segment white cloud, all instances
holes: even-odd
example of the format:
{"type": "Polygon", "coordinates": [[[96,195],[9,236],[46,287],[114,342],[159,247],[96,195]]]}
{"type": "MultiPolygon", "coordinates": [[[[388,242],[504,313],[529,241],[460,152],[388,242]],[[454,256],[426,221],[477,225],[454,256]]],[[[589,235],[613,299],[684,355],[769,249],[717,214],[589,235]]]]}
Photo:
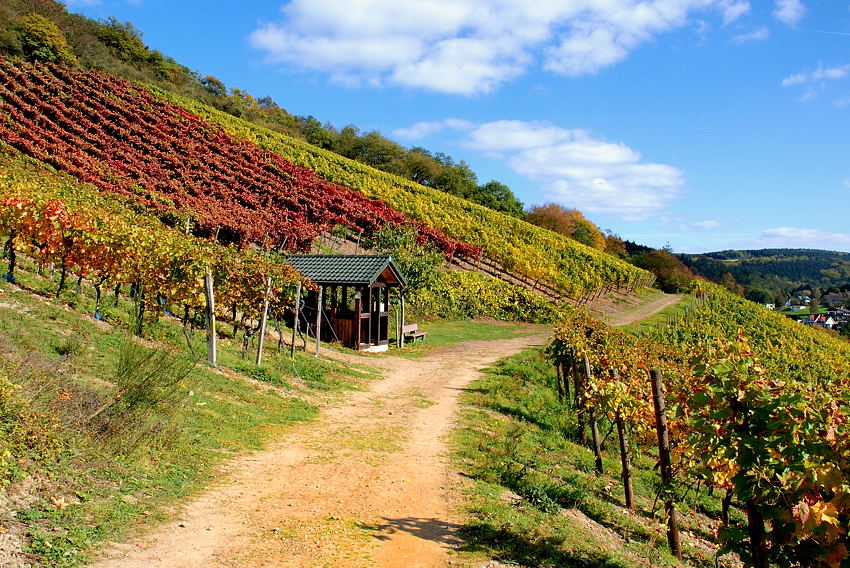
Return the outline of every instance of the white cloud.
{"type": "Polygon", "coordinates": [[[796,102],[805,103],[811,103],[815,101],[818,97],[823,88],[816,87],[808,87],[800,96],[796,98],[796,102]]]}
{"type": "MultiPolygon", "coordinates": [[[[827,82],[832,81],[837,81],[846,78],[850,72],[850,64],[846,64],[832,67],[824,67],[820,64],[817,69],[811,72],[799,72],[786,77],[781,82],[782,87],[789,87],[801,85],[805,86],[804,92],[795,99],[799,102],[809,103],[818,99],[819,95],[827,89],[827,82]]],[[[835,101],[835,106],[839,107],[844,106],[845,99],[840,98],[835,101]]]]}
{"type": "Polygon", "coordinates": [[[702,220],[704,221],[693,222],[690,226],[697,229],[704,229],[706,230],[718,228],[722,226],[721,222],[714,220],[702,220]]]}
{"type": "Polygon", "coordinates": [[[773,14],[776,19],[790,26],[796,25],[802,18],[806,11],[805,7],[800,0],[776,0],[773,14]]]}
{"type": "Polygon", "coordinates": [[[826,232],[818,229],[806,229],[787,227],[781,227],[764,230],[761,236],[776,246],[780,246],[796,248],[800,247],[827,248],[845,248],[850,245],[850,234],[826,232]]]}
{"type": "Polygon", "coordinates": [[[830,68],[824,68],[820,67],[812,73],[812,78],[816,80],[836,80],[841,79],[847,76],[850,69],[850,65],[844,65],[830,68]]]}
{"type": "Polygon", "coordinates": [[[750,12],[751,7],[748,1],[742,1],[728,0],[720,3],[720,7],[722,11],[724,26],[736,20],[750,12]]]}
{"type": "MultiPolygon", "coordinates": [[[[590,213],[611,214],[627,220],[640,220],[662,211],[669,200],[675,198],[684,186],[683,173],[673,166],[643,161],[640,153],[624,144],[597,139],[582,129],[565,129],[546,122],[532,121],[503,120],[473,125],[460,119],[447,119],[442,121],[421,122],[393,132],[408,138],[418,138],[446,129],[468,131],[461,142],[463,146],[504,160],[513,171],[526,178],[541,184],[547,199],[590,213]]],[[[706,220],[697,226],[710,229],[711,222],[706,220]]]]}
{"type": "Polygon", "coordinates": [[[444,130],[460,130],[458,131],[470,130],[474,127],[473,123],[462,119],[449,118],[442,121],[426,121],[418,122],[408,127],[396,129],[392,133],[395,137],[412,140],[419,140],[444,130]]]}
{"type": "Polygon", "coordinates": [[[296,69],[324,73],[345,84],[396,85],[453,94],[472,95],[490,92],[535,66],[570,76],[589,75],[623,60],[635,49],[663,33],[685,26],[693,12],[711,10],[719,12],[726,24],[749,12],[750,4],[742,0],[543,0],[536,2],[517,2],[513,0],[455,0],[449,3],[434,0],[293,0],[282,7],[283,20],[261,24],[250,36],[251,45],[268,53],[268,60],[296,69]]]}
{"type": "Polygon", "coordinates": [[[585,212],[611,214],[627,220],[640,220],[662,211],[668,201],[676,197],[684,185],[683,172],[672,166],[643,161],[640,153],[624,144],[597,139],[581,129],[566,129],[543,122],[530,122],[503,120],[481,124],[469,132],[462,143],[465,147],[491,154],[498,154],[514,172],[541,185],[548,199],[569,207],[575,207],[585,212]]]}
{"type": "Polygon", "coordinates": [[[785,87],[807,83],[809,77],[803,73],[797,73],[784,78],[781,83],[782,86],[785,87]]]}
{"type": "Polygon", "coordinates": [[[550,146],[571,137],[571,132],[565,129],[557,127],[545,122],[528,122],[504,120],[481,124],[470,133],[464,145],[473,149],[491,152],[513,151],[550,146]]]}
{"type": "Polygon", "coordinates": [[[764,26],[750,32],[738,35],[732,38],[732,43],[740,44],[752,41],[764,41],[770,38],[770,31],[768,27],[764,26]]]}
{"type": "Polygon", "coordinates": [[[842,183],[846,188],[850,189],[850,177],[846,177],[842,182],[842,183]]]}

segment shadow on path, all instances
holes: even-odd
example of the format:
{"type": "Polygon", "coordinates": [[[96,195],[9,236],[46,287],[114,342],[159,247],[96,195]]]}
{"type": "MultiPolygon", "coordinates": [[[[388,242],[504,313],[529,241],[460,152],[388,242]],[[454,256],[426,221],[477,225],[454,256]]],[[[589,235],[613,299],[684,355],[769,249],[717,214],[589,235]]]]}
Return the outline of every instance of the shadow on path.
{"type": "Polygon", "coordinates": [[[390,540],[391,535],[398,533],[406,533],[423,540],[431,541],[450,546],[458,546],[462,542],[457,535],[460,525],[432,518],[419,518],[411,517],[393,518],[383,517],[383,523],[358,523],[358,528],[371,532],[372,537],[381,541],[390,540]]]}

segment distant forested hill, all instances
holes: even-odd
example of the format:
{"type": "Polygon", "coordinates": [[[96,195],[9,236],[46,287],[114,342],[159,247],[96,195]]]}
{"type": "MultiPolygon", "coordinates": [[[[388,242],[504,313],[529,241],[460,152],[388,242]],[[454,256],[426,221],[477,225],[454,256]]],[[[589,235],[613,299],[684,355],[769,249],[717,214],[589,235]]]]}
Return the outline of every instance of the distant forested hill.
{"type": "Polygon", "coordinates": [[[745,289],[745,297],[758,302],[777,302],[781,298],[783,303],[788,294],[805,293],[819,298],[828,294],[841,295],[850,291],[850,254],[842,252],[808,249],[762,249],[758,250],[727,250],[695,255],[685,254],[679,255],[684,264],[699,275],[716,282],[730,282],[728,274],[745,289]]]}

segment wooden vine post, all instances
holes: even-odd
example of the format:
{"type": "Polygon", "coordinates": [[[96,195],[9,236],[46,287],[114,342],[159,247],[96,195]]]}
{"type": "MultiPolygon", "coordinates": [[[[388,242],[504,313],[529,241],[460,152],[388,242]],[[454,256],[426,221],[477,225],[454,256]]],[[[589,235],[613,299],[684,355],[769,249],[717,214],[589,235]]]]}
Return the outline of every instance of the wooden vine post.
{"type": "MultiPolygon", "coordinates": [[[[401,317],[400,324],[402,329],[404,328],[406,320],[405,297],[403,291],[400,294],[400,303],[401,317]]],[[[404,339],[402,339],[401,345],[404,346],[404,339]]]]}
{"type": "Polygon", "coordinates": [[[217,367],[216,329],[215,316],[215,305],[213,289],[213,277],[209,268],[207,267],[204,280],[205,285],[206,311],[207,350],[207,363],[213,367],[217,367]]]}
{"type": "MultiPolygon", "coordinates": [[[[595,408],[591,407],[589,411],[589,420],[591,429],[592,443],[592,447],[595,457],[595,466],[598,473],[604,473],[599,431],[595,408]]],[[[589,358],[585,355],[583,359],[584,375],[586,381],[589,381],[591,377],[591,368],[589,358]]]]}
{"type": "Polygon", "coordinates": [[[583,382],[581,378],[582,373],[579,372],[577,368],[574,367],[573,372],[574,392],[575,390],[574,401],[576,409],[577,424],[580,438],[580,443],[584,445],[587,443],[587,438],[584,420],[584,413],[582,397],[583,391],[583,382]]]}
{"type": "Polygon", "coordinates": [[[395,314],[395,321],[396,343],[396,347],[401,349],[402,343],[400,317],[400,305],[396,307],[395,314]]]}
{"type": "MultiPolygon", "coordinates": [[[[7,281],[13,284],[17,283],[14,274],[16,266],[17,256],[16,258],[15,243],[16,231],[12,230],[10,235],[5,244],[7,256],[9,261],[7,273],[2,277],[7,281]]],[[[51,282],[52,280],[52,271],[51,273],[51,282]]]]}
{"type": "Polygon", "coordinates": [[[271,289],[272,280],[271,277],[267,277],[266,284],[266,288],[264,296],[264,305],[260,324],[258,349],[256,359],[256,365],[262,365],[263,350],[265,338],[265,334],[267,323],[269,304],[269,300],[271,289]]]}
{"type": "Polygon", "coordinates": [[[681,561],[682,555],[675,508],[672,498],[669,493],[672,482],[672,468],[670,456],[670,450],[669,433],[667,424],[665,403],[662,385],[662,377],[660,371],[651,369],[650,373],[659,449],[660,469],[662,484],[662,490],[665,494],[664,508],[668,519],[668,543],[673,554],[681,561]]]}
{"type": "Polygon", "coordinates": [[[316,338],[315,353],[315,357],[320,357],[321,329],[322,310],[323,296],[323,287],[319,286],[318,290],[317,301],[316,328],[315,327],[316,338]]]}
{"type": "MultiPolygon", "coordinates": [[[[615,417],[617,431],[620,451],[625,500],[625,504],[628,509],[634,510],[634,496],[631,472],[631,461],[629,453],[629,443],[624,421],[621,411],[617,410],[615,417]]],[[[612,372],[612,378],[617,382],[619,378],[619,372],[615,368],[612,372]]]]}
{"type": "Polygon", "coordinates": [[[558,402],[562,403],[564,398],[562,376],[562,366],[560,362],[556,362],[555,365],[556,374],[557,390],[558,402]]]}
{"type": "Polygon", "coordinates": [[[296,284],[296,294],[294,310],[294,318],[292,330],[292,336],[290,352],[290,357],[294,357],[296,337],[299,327],[300,303],[302,284],[300,280],[296,284]]]}

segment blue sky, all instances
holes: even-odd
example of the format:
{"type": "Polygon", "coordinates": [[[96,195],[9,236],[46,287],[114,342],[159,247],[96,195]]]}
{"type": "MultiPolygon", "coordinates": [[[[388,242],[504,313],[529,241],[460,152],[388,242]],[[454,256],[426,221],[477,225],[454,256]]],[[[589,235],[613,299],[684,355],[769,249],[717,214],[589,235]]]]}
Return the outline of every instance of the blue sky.
{"type": "Polygon", "coordinates": [[[319,0],[263,1],[67,0],[68,9],[97,19],[112,16],[138,26],[148,44],[193,69],[260,96],[269,95],[290,112],[383,133],[406,146],[422,146],[468,161],[483,183],[493,178],[509,185],[525,205],[552,201],[582,210],[595,224],[652,247],[669,244],[675,251],[697,252],[729,248],[806,247],[850,251],[850,22],[850,1],[832,0],[539,0],[535,2],[463,0],[319,0]]]}

